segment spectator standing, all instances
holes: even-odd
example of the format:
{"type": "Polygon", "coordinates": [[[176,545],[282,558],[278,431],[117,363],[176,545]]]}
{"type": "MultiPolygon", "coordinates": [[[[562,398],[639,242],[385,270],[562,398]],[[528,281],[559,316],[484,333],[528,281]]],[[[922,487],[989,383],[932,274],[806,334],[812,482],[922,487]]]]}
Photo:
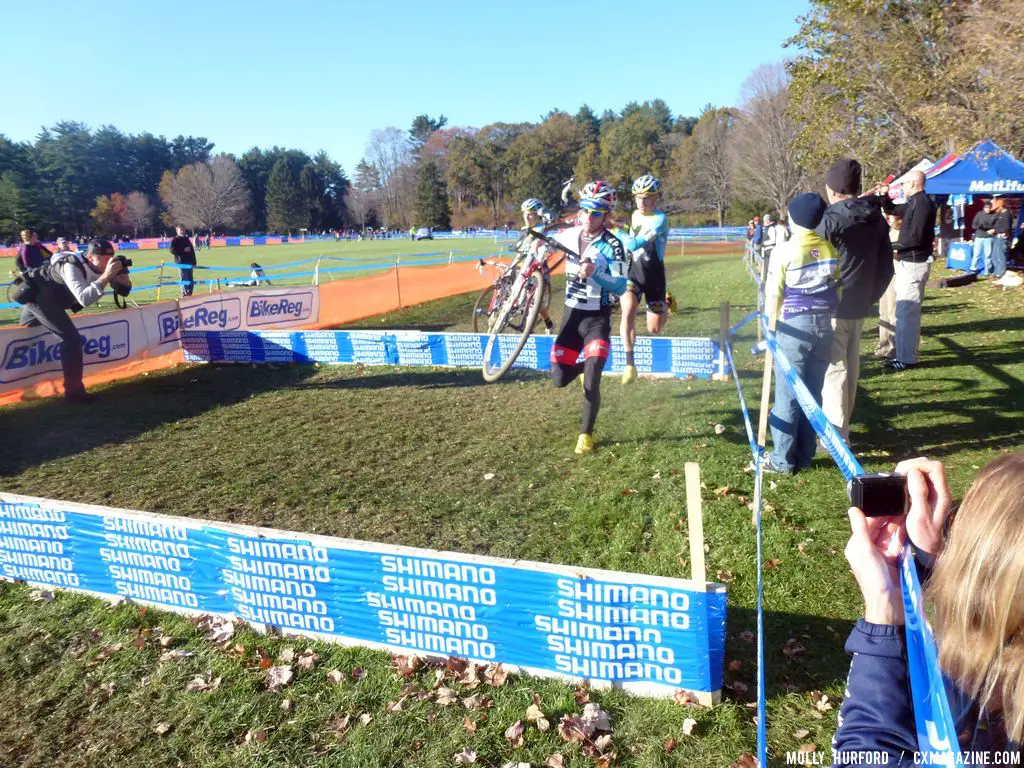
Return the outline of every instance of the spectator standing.
{"type": "Polygon", "coordinates": [[[854,159],[841,159],[832,165],[826,176],[826,191],[829,204],[816,233],[831,244],[839,254],[842,279],[842,292],[832,324],[833,342],[822,394],[822,410],[846,441],[849,436],[849,427],[855,402],[860,370],[860,346],[864,322],[890,282],[894,273],[888,229],[877,196],[860,197],[862,171],[860,163],[854,159]]]}
{"type": "Polygon", "coordinates": [[[20,234],[21,242],[16,257],[15,264],[18,269],[23,270],[32,269],[40,266],[50,260],[52,253],[40,243],[38,235],[34,230],[22,230],[20,234]]]}
{"type": "Polygon", "coordinates": [[[1013,229],[1013,218],[1005,203],[1005,199],[1000,197],[994,200],[992,205],[993,215],[993,234],[991,252],[992,275],[996,278],[1000,278],[1005,274],[1007,267],[1007,256],[1013,229]]]}
{"type": "Polygon", "coordinates": [[[880,187],[883,208],[904,218],[896,244],[897,260],[895,268],[896,328],[895,358],[885,364],[888,371],[901,371],[917,366],[919,358],[922,307],[926,283],[932,268],[936,205],[924,192],[925,174],[915,170],[904,185],[908,195],[907,202],[902,205],[894,205],[888,196],[886,187],[880,187]]]}
{"type": "Polygon", "coordinates": [[[753,220],[753,225],[751,237],[751,246],[754,252],[755,257],[759,260],[763,258],[764,228],[760,216],[755,216],[753,220]]]}
{"type": "MultiPolygon", "coordinates": [[[[817,193],[805,193],[795,198],[788,207],[792,233],[791,240],[773,249],[766,285],[765,310],[770,321],[776,321],[775,332],[778,346],[819,404],[825,373],[829,363],[833,338],[832,321],[839,301],[841,272],[839,257],[832,245],[816,233],[827,207],[825,201],[817,193]]],[[[816,450],[815,432],[799,405],[792,387],[776,362],[776,381],[775,398],[770,420],[774,451],[763,459],[763,471],[792,474],[810,466],[816,450]]]]}
{"type": "Polygon", "coordinates": [[[1024,452],[1001,456],[981,470],[949,525],[953,502],[941,462],[918,459],[898,464],[895,472],[906,475],[909,506],[906,516],[867,518],[860,509],[849,509],[852,533],[844,552],[865,600],[864,617],[857,622],[845,646],[852,659],[832,749],[837,754],[878,756],[869,764],[905,768],[922,764],[913,759],[919,745],[907,652],[904,608],[898,555],[905,541],[911,544],[920,571],[925,605],[937,646],[938,664],[944,680],[956,733],[948,735],[964,750],[979,757],[1007,751],[1017,758],[1024,739],[1024,697],[1021,686],[1024,639],[1024,581],[1019,577],[1024,567],[1024,452]]]}
{"type": "Polygon", "coordinates": [[[170,251],[176,264],[190,266],[181,268],[181,297],[191,296],[194,288],[193,271],[190,267],[196,265],[196,256],[192,241],[186,234],[183,226],[179,225],[175,228],[177,235],[171,240],[170,251]]]}
{"type": "Polygon", "coordinates": [[[899,232],[902,225],[902,218],[890,213],[887,218],[889,228],[888,236],[893,262],[893,276],[879,301],[879,340],[874,351],[874,355],[880,358],[891,359],[895,353],[895,331],[896,325],[895,302],[895,244],[899,237],[899,232]]]}
{"type": "Polygon", "coordinates": [[[763,219],[764,230],[763,247],[762,253],[765,260],[770,262],[770,256],[772,251],[777,244],[777,234],[774,220],[771,215],[766,213],[763,219]]]}
{"type": "Polygon", "coordinates": [[[980,274],[984,271],[992,272],[992,252],[995,218],[992,208],[992,200],[984,200],[982,209],[976,213],[972,221],[973,236],[972,249],[972,260],[969,271],[980,274]]]}

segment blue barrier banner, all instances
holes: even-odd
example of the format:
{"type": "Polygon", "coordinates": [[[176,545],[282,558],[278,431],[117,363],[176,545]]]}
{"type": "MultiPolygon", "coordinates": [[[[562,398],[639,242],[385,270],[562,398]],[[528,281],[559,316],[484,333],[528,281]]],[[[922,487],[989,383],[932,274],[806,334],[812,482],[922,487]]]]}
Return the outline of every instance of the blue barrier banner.
{"type": "Polygon", "coordinates": [[[952,766],[962,765],[956,729],[947,697],[945,683],[939,666],[936,644],[925,614],[922,592],[913,555],[909,544],[905,544],[900,556],[901,583],[904,605],[908,663],[919,751],[925,756],[929,765],[952,766]]]}
{"type": "MultiPolygon", "coordinates": [[[[429,333],[414,331],[347,331],[247,332],[190,330],[187,325],[180,335],[186,359],[191,362],[261,362],[424,366],[481,367],[487,335],[468,333],[429,333]]],[[[637,337],[634,351],[635,363],[640,373],[702,378],[711,378],[717,369],[719,343],[712,339],[665,337],[637,337]]],[[[532,335],[518,356],[513,368],[550,371],[550,356],[554,337],[532,335]]],[[[607,372],[621,372],[625,359],[619,337],[613,337],[607,372]]],[[[499,336],[500,354],[508,354],[517,342],[517,336],[499,336]]]]}
{"type": "Polygon", "coordinates": [[[0,577],[39,586],[73,589],[108,598],[125,598],[177,612],[215,614],[317,638],[404,653],[461,657],[482,663],[503,663],[537,675],[590,680],[647,695],[672,695],[677,689],[713,694],[721,690],[726,613],[726,588],[710,583],[401,547],[101,507],[0,493],[0,577]]]}

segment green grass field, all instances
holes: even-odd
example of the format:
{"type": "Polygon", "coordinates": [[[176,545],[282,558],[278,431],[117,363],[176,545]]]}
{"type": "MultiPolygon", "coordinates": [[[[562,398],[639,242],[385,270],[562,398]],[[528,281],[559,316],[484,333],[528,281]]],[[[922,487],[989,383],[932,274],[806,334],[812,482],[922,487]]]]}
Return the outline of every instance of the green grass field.
{"type": "MultiPolygon", "coordinates": [[[[101,388],[102,400],[88,410],[42,400],[0,410],[0,449],[0,489],[11,492],[398,544],[672,576],[689,576],[682,468],[687,460],[701,463],[709,577],[729,584],[725,701],[709,711],[609,692],[589,692],[611,717],[615,766],[727,766],[754,747],[755,536],[749,518],[753,476],[743,471],[750,456],[733,382],[642,380],[628,390],[606,378],[597,432],[601,448],[588,458],[573,456],[581,395],[576,386],[556,391],[542,374],[515,373],[496,385],[484,385],[478,371],[385,368],[193,366],[101,388]],[[697,721],[691,736],[683,733],[687,717],[697,721]]],[[[0,697],[9,702],[0,718],[0,766],[446,766],[466,747],[478,753],[476,765],[545,764],[557,753],[573,768],[603,764],[556,734],[559,716],[581,712],[580,693],[561,683],[514,676],[501,686],[470,689],[447,679],[461,699],[480,693],[494,704],[481,710],[437,701],[432,669],[399,680],[386,654],[239,632],[225,648],[208,642],[191,622],[171,614],[64,593],[52,601],[33,601],[26,586],[0,584],[0,697]],[[281,692],[267,691],[258,661],[313,646],[320,659],[281,692]],[[526,712],[535,694],[553,727],[545,733],[530,725],[520,747],[503,735],[526,712]],[[188,682],[207,673],[221,681],[215,691],[187,692],[188,682]],[[162,662],[161,634],[189,656],[162,662]]],[[[865,363],[851,443],[869,471],[885,470],[902,457],[927,454],[946,461],[955,493],[961,496],[978,467],[1019,444],[1024,430],[1024,294],[982,283],[951,291],[928,290],[920,368],[886,375],[868,355],[875,338],[865,333],[865,363]]],[[[773,766],[803,743],[827,750],[837,713],[819,698],[841,701],[848,660],[841,647],[862,606],[842,553],[848,534],[844,483],[828,458],[803,474],[766,481],[764,551],[769,742],[773,766]]],[[[734,319],[749,312],[755,295],[737,254],[672,260],[669,280],[684,309],[669,321],[670,335],[716,334],[719,301],[732,302],[734,319]]],[[[473,297],[463,295],[363,322],[364,327],[466,329],[473,297]]],[[[748,325],[736,345],[747,402],[757,405],[761,363],[748,355],[754,331],[748,325]]]]}
{"type": "MultiPolygon", "coordinates": [[[[314,276],[306,275],[284,279],[275,277],[273,268],[295,262],[323,257],[320,263],[322,282],[362,277],[382,271],[394,265],[397,256],[411,264],[418,260],[446,257],[453,252],[455,258],[489,256],[508,251],[513,242],[482,238],[412,241],[408,240],[326,241],[293,244],[216,248],[197,253],[199,265],[236,268],[240,271],[228,271],[195,269],[193,278],[198,281],[221,280],[248,280],[250,264],[255,261],[264,268],[275,285],[310,285],[314,276]]],[[[153,288],[160,282],[160,269],[146,269],[174,262],[168,250],[148,251],[125,251],[132,263],[134,289],[131,300],[141,305],[157,301],[158,292],[153,288]]],[[[17,323],[20,311],[0,309],[0,325],[17,323]]],[[[160,299],[166,301],[180,296],[179,286],[167,286],[160,291],[160,299]]],[[[112,299],[106,298],[84,311],[108,311],[114,308],[112,299]]],[[[286,268],[286,272],[314,272],[316,261],[286,268]]],[[[179,280],[179,271],[171,265],[163,270],[163,282],[179,280]]],[[[196,294],[208,292],[212,287],[203,283],[195,287],[196,294]]],[[[221,289],[233,290],[222,281],[221,289]]]]}

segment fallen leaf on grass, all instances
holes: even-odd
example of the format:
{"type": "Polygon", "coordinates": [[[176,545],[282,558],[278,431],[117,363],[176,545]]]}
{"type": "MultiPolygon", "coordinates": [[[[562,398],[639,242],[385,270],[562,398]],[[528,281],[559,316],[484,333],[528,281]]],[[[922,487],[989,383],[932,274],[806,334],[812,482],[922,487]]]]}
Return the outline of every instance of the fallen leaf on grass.
{"type": "Polygon", "coordinates": [[[477,731],[478,727],[477,723],[468,716],[466,716],[463,722],[463,726],[466,731],[470,733],[474,733],[477,731]]]}
{"type": "Polygon", "coordinates": [[[362,680],[365,676],[365,671],[361,668],[357,668],[359,667],[353,669],[350,675],[353,681],[358,681],[362,680]]]}
{"type": "Polygon", "coordinates": [[[214,677],[212,671],[208,671],[205,675],[196,675],[186,686],[186,692],[208,692],[217,690],[222,680],[222,677],[214,677]]]}
{"type": "Polygon", "coordinates": [[[581,717],[574,715],[563,715],[559,723],[558,734],[564,740],[571,743],[582,743],[588,739],[589,734],[585,725],[581,717]]]}
{"type": "Polygon", "coordinates": [[[466,765],[475,764],[477,755],[475,751],[467,748],[461,752],[456,754],[453,759],[456,765],[466,765]]]}
{"type": "Polygon", "coordinates": [[[565,763],[564,758],[561,754],[556,753],[548,757],[545,763],[545,768],[564,768],[565,763]]]}
{"type": "Polygon", "coordinates": [[[810,731],[806,729],[799,729],[793,733],[793,737],[797,739],[801,739],[805,738],[809,735],[810,731]]]}
{"type": "Polygon", "coordinates": [[[699,701],[691,692],[683,690],[678,690],[673,694],[673,698],[676,703],[682,706],[689,707],[700,707],[699,701]]]}
{"type": "Polygon", "coordinates": [[[29,599],[34,602],[47,602],[52,601],[56,598],[54,594],[51,590],[38,589],[34,589],[29,594],[29,599]]]}
{"type": "Polygon", "coordinates": [[[485,473],[484,478],[486,480],[490,480],[494,479],[496,473],[490,472],[487,473],[485,473]]]}
{"type": "Polygon", "coordinates": [[[595,731],[611,731],[611,725],[607,713],[601,709],[600,705],[593,703],[588,703],[584,708],[582,716],[582,721],[588,729],[588,736],[595,731]]]}
{"type": "Polygon", "coordinates": [[[251,730],[247,732],[243,742],[246,744],[250,744],[251,742],[262,743],[266,742],[267,738],[267,731],[262,729],[260,730],[251,730]]]}
{"type": "Polygon", "coordinates": [[[721,424],[716,424],[714,428],[715,434],[722,434],[726,431],[726,427],[721,424]]]}
{"type": "Polygon", "coordinates": [[[628,488],[622,491],[621,494],[624,497],[637,493],[636,489],[628,488]]]}
{"type": "Polygon", "coordinates": [[[833,709],[833,705],[830,701],[828,696],[817,690],[813,690],[808,694],[818,712],[824,713],[833,709]]]}
{"type": "Polygon", "coordinates": [[[223,643],[232,637],[234,633],[234,623],[230,620],[219,616],[207,615],[199,616],[195,621],[196,626],[203,634],[204,639],[212,642],[223,643]]]}
{"type": "Polygon", "coordinates": [[[115,644],[110,644],[102,647],[99,652],[86,666],[94,666],[106,660],[123,649],[123,645],[119,643],[115,644]]]}
{"type": "Polygon", "coordinates": [[[725,486],[727,487],[720,487],[715,489],[714,494],[720,496],[727,496],[731,491],[731,487],[725,486]]]}
{"type": "MultiPolygon", "coordinates": [[[[386,711],[390,712],[403,711],[403,706],[408,697],[409,696],[404,695],[399,697],[397,700],[388,702],[386,706],[386,711]]],[[[434,715],[436,718],[436,713],[432,712],[428,714],[428,721],[431,721],[430,715],[434,715]]]]}
{"type": "Polygon", "coordinates": [[[529,763],[522,762],[512,763],[514,762],[509,762],[502,765],[502,768],[531,768],[529,763]]]}
{"type": "Polygon", "coordinates": [[[526,712],[526,719],[530,722],[534,722],[540,731],[545,732],[550,729],[550,722],[536,703],[529,706],[526,712]]]}
{"type": "Polygon", "coordinates": [[[279,657],[279,661],[285,664],[289,664],[294,661],[295,655],[294,649],[290,647],[283,649],[279,657]]]}
{"type": "Polygon", "coordinates": [[[691,718],[686,718],[683,723],[682,730],[683,734],[687,736],[693,735],[693,733],[698,724],[696,720],[691,718]]]}
{"type": "Polygon", "coordinates": [[[292,701],[289,699],[284,699],[281,703],[280,708],[285,712],[290,712],[292,707],[292,701]]]}
{"type": "Polygon", "coordinates": [[[463,706],[468,710],[477,710],[486,706],[486,699],[478,694],[474,694],[462,700],[463,706]]]}
{"type": "Polygon", "coordinates": [[[349,727],[351,719],[351,715],[345,715],[335,719],[330,725],[329,728],[334,732],[336,736],[343,739],[345,733],[349,727]]]}
{"type": "Polygon", "coordinates": [[[193,652],[181,650],[172,650],[166,651],[159,656],[159,662],[166,663],[180,659],[194,657],[195,655],[193,652]]]}
{"type": "Polygon", "coordinates": [[[336,669],[331,669],[333,670],[328,671],[326,676],[329,681],[335,684],[340,684],[344,679],[344,675],[341,671],[336,669]]]}
{"type": "Polygon", "coordinates": [[[411,656],[397,655],[392,658],[394,670],[399,677],[403,679],[408,679],[413,676],[417,667],[419,666],[419,661],[417,657],[411,656]]]}
{"type": "Polygon", "coordinates": [[[295,665],[304,670],[308,670],[312,668],[319,657],[312,649],[307,649],[300,654],[295,665]]]}
{"type": "Polygon", "coordinates": [[[258,665],[259,669],[270,669],[273,665],[273,659],[264,648],[258,647],[256,650],[257,656],[259,660],[258,665]]]}
{"type": "Polygon", "coordinates": [[[616,758],[615,752],[610,754],[595,756],[595,768],[611,768],[616,758]]]}
{"type": "Polygon", "coordinates": [[[267,680],[267,688],[271,691],[279,691],[289,684],[293,676],[293,672],[291,666],[287,665],[272,666],[268,671],[267,680]]]}
{"type": "Polygon", "coordinates": [[[573,688],[573,694],[574,700],[577,705],[583,705],[590,701],[589,693],[590,693],[589,683],[584,683],[573,688]]]}
{"type": "Polygon", "coordinates": [[[744,665],[742,660],[734,660],[729,662],[728,667],[729,671],[738,672],[742,670],[744,665]]]}
{"type": "Polygon", "coordinates": [[[458,695],[453,689],[446,687],[442,687],[436,690],[436,702],[441,706],[447,706],[458,701],[458,695]]]}
{"type": "Polygon", "coordinates": [[[747,684],[738,680],[731,683],[726,684],[726,687],[731,689],[738,694],[744,694],[748,692],[749,688],[747,684]]]}
{"type": "Polygon", "coordinates": [[[604,734],[596,739],[594,742],[594,747],[603,753],[603,752],[611,747],[613,740],[611,734],[604,734]]]}
{"type": "Polygon", "coordinates": [[[371,713],[363,713],[359,718],[360,723],[365,726],[369,724],[373,719],[371,713]]]}
{"type": "Polygon", "coordinates": [[[674,738],[670,738],[665,741],[663,745],[664,751],[668,754],[674,751],[678,743],[674,738]]]}
{"type": "Polygon", "coordinates": [[[802,554],[805,554],[807,549],[807,542],[800,541],[797,546],[798,551],[802,554]]]}
{"type": "Polygon", "coordinates": [[[146,645],[146,640],[144,634],[140,634],[136,636],[133,642],[133,647],[138,650],[144,649],[146,645]]]}
{"type": "Polygon", "coordinates": [[[651,478],[653,480],[660,480],[661,478],[661,474],[660,470],[654,473],[651,478]]]}
{"type": "Polygon", "coordinates": [[[781,564],[781,559],[771,559],[764,563],[764,569],[769,570],[773,569],[777,567],[781,564]]]}
{"type": "Polygon", "coordinates": [[[730,571],[726,570],[720,570],[716,572],[716,578],[718,582],[724,583],[728,583],[732,581],[735,575],[730,571]]]}
{"type": "Polygon", "coordinates": [[[513,747],[519,747],[523,745],[523,735],[525,731],[525,725],[521,720],[517,720],[504,733],[505,738],[510,742],[513,747]]]}
{"type": "Polygon", "coordinates": [[[174,727],[168,723],[158,723],[152,727],[152,731],[158,735],[164,735],[168,733],[174,727]]]}
{"type": "Polygon", "coordinates": [[[782,653],[791,660],[804,654],[805,649],[796,639],[791,637],[786,642],[782,648],[782,653]]]}
{"type": "Polygon", "coordinates": [[[746,753],[739,756],[730,766],[730,768],[758,768],[758,762],[754,755],[749,753],[746,753]]]}
{"type": "Polygon", "coordinates": [[[508,671],[501,663],[488,665],[484,671],[484,677],[487,683],[493,687],[499,687],[505,684],[509,674],[508,671]]]}
{"type": "Polygon", "coordinates": [[[798,753],[811,753],[817,751],[817,745],[813,743],[802,743],[798,748],[798,753]]]}
{"type": "Polygon", "coordinates": [[[743,641],[748,643],[752,643],[754,639],[754,635],[750,630],[745,630],[740,633],[740,637],[743,641]]]}

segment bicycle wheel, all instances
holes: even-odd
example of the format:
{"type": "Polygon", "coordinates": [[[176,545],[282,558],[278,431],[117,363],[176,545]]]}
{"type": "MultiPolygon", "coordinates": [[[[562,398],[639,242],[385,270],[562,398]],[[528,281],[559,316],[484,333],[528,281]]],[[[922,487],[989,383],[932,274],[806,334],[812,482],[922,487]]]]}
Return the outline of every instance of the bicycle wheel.
{"type": "Polygon", "coordinates": [[[495,299],[496,287],[492,285],[480,292],[473,309],[472,328],[474,333],[481,333],[487,326],[487,319],[491,312],[495,299]]]}
{"type": "Polygon", "coordinates": [[[542,275],[534,273],[522,287],[518,295],[514,296],[509,293],[497,310],[491,317],[488,340],[484,351],[482,368],[483,378],[490,383],[497,381],[511,368],[532,332],[539,312],[543,291],[542,275]],[[495,362],[493,358],[500,355],[499,336],[509,327],[519,332],[518,340],[506,359],[495,362]]]}

